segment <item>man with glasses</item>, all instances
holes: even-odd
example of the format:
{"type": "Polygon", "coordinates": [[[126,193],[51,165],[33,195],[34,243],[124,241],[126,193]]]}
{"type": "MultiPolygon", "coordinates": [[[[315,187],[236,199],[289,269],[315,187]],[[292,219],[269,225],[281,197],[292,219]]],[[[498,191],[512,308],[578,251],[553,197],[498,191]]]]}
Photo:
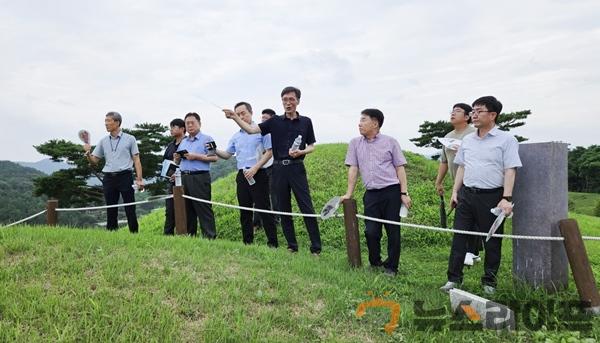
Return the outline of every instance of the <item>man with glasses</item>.
{"type": "MultiPolygon", "coordinates": [[[[256,126],[252,126],[242,120],[232,111],[227,109],[223,110],[227,118],[232,119],[245,131],[250,134],[257,133],[264,135],[271,134],[273,154],[272,182],[277,198],[278,205],[277,210],[285,212],[291,212],[291,190],[293,192],[301,212],[305,214],[315,214],[307,179],[305,167],[303,163],[305,156],[314,151],[315,137],[311,119],[305,116],[301,116],[296,110],[300,101],[301,91],[294,87],[285,87],[281,93],[281,97],[284,109],[284,115],[274,117],[256,126]],[[291,148],[297,136],[301,136],[301,142],[298,149],[292,150],[291,148]]],[[[321,251],[321,240],[317,220],[313,217],[303,217],[311,243],[310,251],[314,255],[319,255],[321,251]]],[[[281,221],[284,234],[288,244],[288,251],[297,252],[298,248],[294,226],[291,216],[282,216],[281,221]]]]}
{"type": "MultiPolygon", "coordinates": [[[[450,122],[454,129],[443,137],[448,138],[462,140],[466,135],[477,131],[474,127],[470,125],[471,121],[470,113],[473,109],[467,104],[463,103],[459,103],[454,105],[450,115],[450,122]]],[[[444,195],[444,189],[443,182],[446,175],[449,171],[453,181],[454,181],[458,167],[454,162],[458,146],[443,146],[440,158],[440,162],[435,183],[436,190],[440,196],[444,195]]],[[[478,254],[482,246],[481,237],[477,236],[470,236],[467,252],[464,262],[465,265],[473,266],[474,261],[480,261],[478,254]]]]}
{"type": "MultiPolygon", "coordinates": [[[[200,131],[201,125],[201,120],[199,115],[194,112],[189,112],[184,119],[185,125],[188,136],[182,140],[174,157],[174,161],[179,164],[182,176],[182,184],[184,189],[185,195],[207,200],[211,200],[211,187],[210,164],[217,161],[217,157],[211,144],[214,144],[214,140],[209,136],[200,131]]],[[[215,239],[217,235],[214,215],[211,204],[185,199],[187,219],[187,233],[195,237],[197,233],[198,220],[199,220],[203,238],[215,239]]]]}
{"type": "MultiPolygon", "coordinates": [[[[518,143],[514,136],[499,129],[496,123],[503,106],[494,96],[485,96],[478,99],[473,103],[472,120],[478,132],[465,136],[454,161],[458,166],[452,194],[452,203],[457,207],[453,228],[461,230],[476,230],[487,233],[497,217],[489,211],[497,206],[508,216],[512,211],[512,195],[517,168],[522,166],[518,152],[518,143]]],[[[461,285],[463,278],[463,264],[467,248],[468,236],[463,234],[454,234],[447,270],[448,282],[439,289],[446,292],[461,285]]],[[[481,278],[484,294],[494,294],[497,283],[497,278],[501,257],[501,238],[494,237],[485,242],[484,276],[481,278]]],[[[497,233],[503,233],[503,225],[498,228],[497,233]]]]}
{"type": "MultiPolygon", "coordinates": [[[[237,130],[228,143],[226,150],[216,150],[216,155],[223,159],[228,159],[235,155],[237,162],[238,173],[236,179],[238,204],[243,207],[254,207],[258,209],[271,210],[269,195],[269,182],[267,173],[262,167],[272,158],[271,139],[270,135],[249,134],[242,130],[237,130]]],[[[254,243],[253,212],[246,210],[240,210],[240,222],[242,230],[242,236],[244,244],[250,244],[254,243]]],[[[258,212],[264,224],[267,240],[267,245],[274,248],[278,248],[277,230],[273,214],[258,212]]],[[[239,102],[234,106],[235,114],[245,123],[256,126],[252,119],[252,106],[246,102],[239,102]]]]}

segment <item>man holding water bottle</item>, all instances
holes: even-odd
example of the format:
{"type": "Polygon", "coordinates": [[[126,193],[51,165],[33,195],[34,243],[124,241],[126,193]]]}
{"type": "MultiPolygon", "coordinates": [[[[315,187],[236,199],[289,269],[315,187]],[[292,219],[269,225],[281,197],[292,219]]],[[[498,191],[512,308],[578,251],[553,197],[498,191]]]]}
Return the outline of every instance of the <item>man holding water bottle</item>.
{"type": "MultiPolygon", "coordinates": [[[[366,190],[363,199],[365,216],[392,221],[399,222],[402,207],[402,216],[406,216],[411,204],[411,200],[408,194],[407,178],[404,167],[407,163],[399,144],[395,138],[379,133],[384,121],[384,114],[379,109],[364,109],[361,114],[359,125],[360,136],[351,140],[347,152],[345,163],[349,168],[348,173],[348,185],[346,194],[341,197],[340,201],[351,198],[355,188],[359,171],[366,190]]],[[[365,234],[367,243],[370,265],[374,268],[382,268],[386,276],[395,276],[398,271],[401,241],[400,225],[385,224],[388,243],[387,250],[387,259],[382,261],[380,252],[381,248],[382,224],[371,220],[365,220],[365,234]]]]}
{"type": "MultiPolygon", "coordinates": [[[[114,205],[118,203],[120,195],[123,199],[123,203],[135,203],[134,186],[138,189],[143,190],[144,184],[142,176],[142,168],[136,138],[126,133],[121,130],[122,118],[118,112],[108,112],[105,117],[105,126],[109,134],[100,140],[92,153],[90,143],[84,143],[85,156],[91,164],[97,164],[101,158],[105,158],[105,164],[102,170],[104,175],[103,182],[103,191],[105,199],[107,205],[114,205]],[[136,179],[133,184],[132,168],[135,168],[136,179]]],[[[138,233],[138,223],[134,205],[124,207],[130,232],[138,233]]],[[[107,222],[106,226],[108,230],[118,230],[118,207],[107,208],[107,222]]]]}
{"type": "MultiPolygon", "coordinates": [[[[267,210],[271,210],[269,195],[269,179],[266,171],[262,168],[272,156],[271,141],[270,135],[250,134],[240,129],[230,140],[225,151],[216,149],[217,156],[223,159],[229,159],[234,155],[236,156],[238,172],[236,178],[238,202],[240,206],[267,210]]],[[[240,221],[244,244],[252,244],[254,240],[253,217],[253,211],[240,210],[240,221]]],[[[258,212],[262,221],[268,241],[268,246],[276,248],[278,246],[276,226],[273,214],[258,212]]],[[[257,126],[252,120],[252,106],[246,102],[240,102],[234,106],[235,114],[244,122],[253,126],[257,126]]]]}
{"type": "MultiPolygon", "coordinates": [[[[278,200],[277,210],[285,212],[291,212],[291,191],[293,191],[301,212],[305,214],[315,214],[307,179],[305,167],[303,163],[305,156],[314,151],[315,137],[311,119],[305,116],[301,116],[296,110],[301,96],[301,91],[294,87],[285,87],[281,93],[281,97],[285,113],[281,116],[277,115],[257,126],[253,126],[244,121],[231,110],[223,110],[227,118],[232,119],[245,131],[250,134],[257,133],[264,135],[271,134],[274,161],[272,169],[272,184],[278,200]]],[[[314,255],[319,255],[321,251],[321,242],[319,228],[315,217],[303,217],[311,243],[310,251],[314,255]]],[[[294,226],[291,216],[281,215],[281,222],[284,235],[287,241],[289,251],[298,252],[298,246],[294,226]]]]}

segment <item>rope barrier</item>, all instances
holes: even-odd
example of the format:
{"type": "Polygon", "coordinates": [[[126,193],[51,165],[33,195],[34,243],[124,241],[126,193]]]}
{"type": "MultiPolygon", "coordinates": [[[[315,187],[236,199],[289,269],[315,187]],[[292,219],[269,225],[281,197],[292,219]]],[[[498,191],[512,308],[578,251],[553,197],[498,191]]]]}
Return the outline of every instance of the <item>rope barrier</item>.
{"type": "Polygon", "coordinates": [[[141,204],[168,199],[173,197],[172,193],[171,195],[163,196],[158,198],[150,199],[145,200],[136,202],[128,203],[124,203],[112,205],[99,206],[93,207],[71,208],[57,208],[56,211],[64,212],[75,211],[94,210],[111,208],[131,206],[141,204]]]}
{"type": "MultiPolygon", "coordinates": [[[[415,224],[397,222],[375,218],[357,214],[357,218],[360,218],[377,222],[396,225],[430,230],[435,231],[456,233],[468,235],[481,236],[487,236],[487,233],[482,232],[478,232],[435,227],[415,224]]],[[[565,239],[562,237],[532,236],[516,235],[502,234],[493,234],[492,237],[501,238],[519,239],[528,240],[537,240],[558,241],[562,241],[565,239]]]]}
{"type": "Polygon", "coordinates": [[[309,214],[289,212],[285,212],[269,210],[259,209],[240,206],[223,203],[210,201],[208,200],[193,197],[186,195],[184,195],[181,197],[195,201],[226,207],[230,208],[266,213],[292,216],[309,217],[320,218],[320,214],[309,214]]]}
{"type": "Polygon", "coordinates": [[[34,218],[47,212],[47,210],[44,210],[37,213],[26,218],[20,220],[16,222],[6,225],[0,227],[1,228],[5,228],[13,226],[29,220],[34,218]]]}
{"type": "MultiPolygon", "coordinates": [[[[368,220],[385,224],[389,224],[433,231],[478,236],[487,236],[487,233],[436,227],[416,224],[397,222],[356,214],[357,218],[368,220]]],[[[186,195],[181,197],[194,201],[236,209],[264,213],[292,216],[320,218],[319,214],[309,214],[269,210],[253,208],[234,205],[197,198],[186,195]]],[[[172,194],[165,196],[136,202],[92,207],[72,208],[57,208],[56,211],[66,212],[73,211],[95,210],[102,209],[131,206],[141,204],[173,198],[172,194]]],[[[564,237],[533,236],[502,234],[493,234],[492,237],[499,238],[530,240],[557,241],[564,241],[564,237]]],[[[19,224],[34,218],[48,211],[44,210],[33,215],[10,224],[0,227],[4,228],[19,224]]],[[[594,236],[582,236],[582,240],[591,240],[600,241],[600,237],[594,236]]],[[[334,218],[340,218],[344,216],[341,214],[335,214],[334,218]]]]}

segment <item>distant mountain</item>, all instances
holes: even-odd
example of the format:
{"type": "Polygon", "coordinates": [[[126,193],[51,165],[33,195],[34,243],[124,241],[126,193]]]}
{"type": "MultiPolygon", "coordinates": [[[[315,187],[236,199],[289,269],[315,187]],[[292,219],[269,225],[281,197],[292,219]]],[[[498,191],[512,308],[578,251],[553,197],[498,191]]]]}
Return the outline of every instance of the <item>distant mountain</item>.
{"type": "Polygon", "coordinates": [[[56,162],[48,158],[35,162],[14,162],[22,166],[32,168],[42,172],[47,175],[49,175],[56,171],[63,169],[69,169],[73,167],[64,162],[56,162]]]}
{"type": "MultiPolygon", "coordinates": [[[[44,176],[45,174],[33,168],[25,167],[9,161],[0,161],[0,202],[2,205],[0,208],[0,223],[6,224],[16,221],[45,209],[45,198],[33,196],[33,179],[37,177],[44,176]]],[[[35,219],[32,223],[43,223],[43,216],[35,219]]]]}

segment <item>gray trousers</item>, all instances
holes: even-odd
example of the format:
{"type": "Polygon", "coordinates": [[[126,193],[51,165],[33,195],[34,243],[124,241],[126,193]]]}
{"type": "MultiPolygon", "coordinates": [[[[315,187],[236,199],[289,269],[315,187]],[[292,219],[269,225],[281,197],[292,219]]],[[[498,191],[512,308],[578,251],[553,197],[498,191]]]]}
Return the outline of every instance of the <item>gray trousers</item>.
{"type": "MultiPolygon", "coordinates": [[[[202,236],[209,239],[213,239],[217,236],[213,210],[212,205],[188,199],[185,199],[186,203],[187,225],[187,232],[194,237],[197,233],[197,225],[199,220],[202,232],[202,236]]],[[[211,200],[211,181],[210,174],[208,173],[190,175],[186,174],[182,174],[182,184],[184,188],[184,194],[200,199],[211,200]]]]}

